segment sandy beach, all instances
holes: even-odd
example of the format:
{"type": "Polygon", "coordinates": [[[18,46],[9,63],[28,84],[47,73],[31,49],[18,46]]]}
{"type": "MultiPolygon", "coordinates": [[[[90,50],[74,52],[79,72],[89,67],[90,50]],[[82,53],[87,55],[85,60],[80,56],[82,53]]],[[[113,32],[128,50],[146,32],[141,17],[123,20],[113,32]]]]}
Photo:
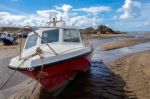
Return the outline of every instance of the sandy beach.
{"type": "Polygon", "coordinates": [[[150,99],[150,0],[0,0],[0,99],[150,99]]]}
{"type": "Polygon", "coordinates": [[[121,38],[119,37],[124,38],[132,38],[134,37],[130,34],[101,34],[99,35],[95,34],[93,34],[91,35],[86,36],[85,34],[85,38],[86,37],[89,39],[99,39],[100,37],[100,39],[113,38],[121,38]]]}
{"type": "MultiPolygon", "coordinates": [[[[7,45],[4,46],[2,42],[0,42],[0,59],[10,58],[15,56],[19,55],[20,51],[20,45],[21,39],[18,39],[17,43],[18,41],[18,44],[14,45],[9,45],[11,46],[7,45]]],[[[22,43],[21,47],[23,47],[26,39],[22,39],[22,43]]]]}
{"type": "MultiPolygon", "coordinates": [[[[150,94],[150,79],[149,81],[150,73],[150,66],[149,68],[150,60],[149,62],[150,56],[150,51],[144,51],[142,52],[134,53],[124,56],[122,54],[122,57],[112,62],[107,62],[110,64],[106,64],[105,61],[110,61],[106,59],[100,60],[93,60],[92,65],[90,71],[86,73],[80,74],[69,84],[59,96],[55,97],[51,97],[51,95],[41,87],[40,83],[31,95],[31,99],[50,99],[48,98],[55,99],[69,98],[73,97],[77,99],[82,97],[83,99],[88,98],[98,97],[106,99],[149,99],[150,97],[149,92],[150,94]]],[[[30,95],[36,83],[36,81],[29,78],[18,72],[14,75],[14,76],[3,89],[2,91],[1,89],[0,95],[1,99],[19,99],[22,97],[26,97],[30,95]]],[[[11,58],[12,57],[16,56],[17,54],[16,50],[19,50],[19,45],[11,46],[2,46],[1,44],[0,51],[0,58],[1,70],[0,75],[1,82],[1,86],[13,71],[7,68],[8,65],[11,58]]],[[[107,51],[101,51],[104,53],[109,51],[110,50],[124,47],[131,46],[148,42],[150,41],[150,39],[146,38],[137,38],[139,39],[134,39],[121,41],[117,41],[113,42],[110,39],[110,42],[106,43],[105,43],[101,46],[104,47],[104,44],[107,51]]],[[[116,53],[112,54],[109,55],[115,55],[116,53]]],[[[95,51],[98,48],[94,48],[95,51]]],[[[98,44],[101,42],[97,42],[98,44]]],[[[100,53],[96,53],[94,54],[98,54],[100,53]]]]}
{"type": "Polygon", "coordinates": [[[142,52],[126,56],[120,59],[115,61],[114,63],[110,65],[110,69],[112,70],[114,74],[119,75],[126,83],[125,89],[127,93],[126,94],[130,97],[128,98],[137,99],[150,99],[150,78],[149,80],[150,76],[150,60],[149,62],[150,56],[150,51],[145,51],[147,52],[142,52]]]}
{"type": "Polygon", "coordinates": [[[110,50],[119,48],[131,46],[143,43],[150,42],[150,38],[138,38],[136,39],[132,39],[120,41],[117,41],[105,43],[101,45],[102,49],[106,51],[106,50],[110,50]]]}

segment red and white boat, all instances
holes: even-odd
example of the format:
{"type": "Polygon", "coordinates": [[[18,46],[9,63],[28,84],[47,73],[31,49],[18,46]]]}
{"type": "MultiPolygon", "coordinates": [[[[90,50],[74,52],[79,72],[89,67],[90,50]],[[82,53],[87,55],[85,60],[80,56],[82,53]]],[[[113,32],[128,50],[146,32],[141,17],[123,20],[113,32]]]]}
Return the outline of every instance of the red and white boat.
{"type": "Polygon", "coordinates": [[[89,70],[91,63],[91,57],[93,49],[92,48],[86,41],[82,39],[79,29],[75,27],[65,26],[58,27],[54,26],[56,27],[50,27],[40,28],[30,33],[29,34],[25,43],[25,45],[20,55],[11,59],[9,66],[9,68],[17,70],[24,74],[29,76],[35,79],[40,82],[43,87],[44,88],[50,92],[56,91],[56,90],[60,88],[75,76],[75,74],[79,73],[80,72],[85,72],[89,70]]]}

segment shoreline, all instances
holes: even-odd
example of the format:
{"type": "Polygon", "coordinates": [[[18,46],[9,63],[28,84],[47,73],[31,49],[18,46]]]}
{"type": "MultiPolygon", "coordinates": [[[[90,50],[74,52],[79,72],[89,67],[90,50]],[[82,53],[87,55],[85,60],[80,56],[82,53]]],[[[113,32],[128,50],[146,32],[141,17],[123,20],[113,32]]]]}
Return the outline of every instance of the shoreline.
{"type": "Polygon", "coordinates": [[[102,39],[115,38],[133,38],[135,37],[130,34],[126,34],[122,33],[123,34],[98,34],[100,35],[95,34],[89,35],[84,37],[87,37],[89,39],[102,39]]]}
{"type": "MultiPolygon", "coordinates": [[[[149,84],[145,83],[146,82],[150,82],[150,78],[149,80],[150,74],[150,67],[147,66],[150,64],[149,60],[150,58],[150,50],[148,51],[146,51],[134,53],[124,56],[119,59],[116,60],[110,64],[108,64],[108,68],[110,69],[113,74],[118,76],[126,83],[123,87],[125,88],[119,90],[124,90],[125,93],[124,93],[127,97],[132,98],[145,99],[149,99],[150,97],[149,95],[147,98],[143,98],[144,96],[147,97],[149,94],[150,88],[149,84]],[[144,89],[143,86],[146,86],[144,89]]],[[[27,91],[28,90],[30,94],[30,90],[31,91],[33,86],[34,86],[35,82],[29,83],[31,79],[28,79],[15,86],[5,90],[4,92],[6,93],[12,90],[12,92],[14,92],[13,89],[14,90],[18,93],[13,94],[10,96],[11,98],[15,96],[15,97],[26,96],[27,94],[25,91],[27,91]],[[29,86],[27,88],[25,86],[29,86]],[[31,88],[31,89],[26,89],[29,88],[31,88]],[[23,94],[24,92],[26,93],[24,94],[23,94]],[[23,88],[25,87],[25,89],[23,88]]],[[[48,93],[47,92],[41,93],[41,86],[39,84],[37,89],[36,87],[36,91],[33,93],[32,98],[39,99],[40,95],[41,94],[46,95],[47,97],[48,93]]],[[[116,86],[122,86],[122,82],[121,84],[119,80],[118,82],[116,79],[115,83],[118,85],[116,86]]],[[[110,84],[112,84],[111,81],[110,84]]],[[[118,92],[119,88],[118,90],[116,92],[118,92]]],[[[114,92],[115,93],[115,89],[114,92]]]]}
{"type": "Polygon", "coordinates": [[[140,52],[128,55],[121,58],[115,61],[111,64],[109,66],[113,73],[120,76],[126,83],[126,86],[123,88],[125,89],[127,93],[126,93],[129,97],[133,97],[139,99],[149,99],[150,97],[149,93],[150,91],[150,84],[149,86],[150,80],[150,65],[149,67],[150,61],[149,62],[150,56],[150,50],[148,51],[140,52]],[[131,93],[128,93],[129,92],[131,93]]]}
{"type": "Polygon", "coordinates": [[[132,46],[144,43],[150,42],[150,38],[135,38],[137,39],[132,39],[120,41],[116,41],[105,43],[101,45],[102,49],[102,50],[107,51],[107,50],[111,50],[119,48],[132,46]]]}
{"type": "MultiPolygon", "coordinates": [[[[110,64],[103,61],[97,62],[92,62],[92,66],[90,71],[87,73],[83,73],[83,76],[81,77],[82,74],[76,77],[74,81],[70,82],[73,83],[69,85],[58,98],[61,97],[65,97],[75,95],[73,96],[79,95],[79,97],[82,96],[87,96],[90,94],[91,98],[92,96],[109,97],[137,97],[141,99],[140,95],[144,96],[149,95],[146,89],[142,89],[143,85],[150,89],[150,85],[143,84],[143,80],[145,82],[150,82],[147,76],[144,75],[150,75],[150,67],[148,67],[150,63],[149,61],[150,57],[150,51],[141,51],[143,52],[138,52],[126,55],[127,56],[122,56],[118,59],[113,61],[114,62],[110,64]],[[80,91],[75,94],[73,93],[77,91],[80,91]],[[138,91],[134,91],[136,90],[140,90],[140,92],[138,91]],[[79,86],[80,88],[76,90],[79,86]]],[[[10,98],[4,98],[7,99],[11,99],[12,97],[16,97],[27,96],[32,90],[35,84],[35,81],[30,82],[32,81],[29,77],[25,77],[21,74],[19,72],[19,75],[15,76],[15,80],[12,81],[7,84],[6,89],[2,90],[1,94],[5,94],[3,95],[10,98]],[[21,78],[23,79],[19,81],[20,77],[21,78]]],[[[1,70],[5,68],[4,72],[5,74],[8,70],[11,73],[9,69],[6,67],[9,61],[9,58],[8,60],[4,59],[1,59],[1,58],[10,57],[17,54],[13,52],[16,50],[12,48],[14,47],[13,46],[7,47],[9,46],[3,46],[5,47],[1,47],[0,51],[2,56],[0,58],[1,60],[1,70]]],[[[36,90],[33,95],[33,99],[42,99],[38,97],[49,95],[46,91],[40,91],[42,90],[40,84],[39,84],[36,90]]],[[[110,55],[114,55],[117,53],[113,53],[110,55]]],[[[104,59],[105,61],[109,61],[108,59],[104,59]]],[[[19,48],[19,45],[14,46],[19,48]]],[[[123,99],[121,98],[113,98],[116,99],[123,99]]],[[[94,48],[96,48],[100,45],[98,45],[94,48]]],[[[149,99],[150,97],[148,98],[143,98],[145,99],[149,99]]],[[[99,41],[96,43],[100,43],[99,41]]],[[[94,54],[98,54],[100,53],[96,53],[94,54]]],[[[6,77],[7,78],[8,74],[6,77]]]]}

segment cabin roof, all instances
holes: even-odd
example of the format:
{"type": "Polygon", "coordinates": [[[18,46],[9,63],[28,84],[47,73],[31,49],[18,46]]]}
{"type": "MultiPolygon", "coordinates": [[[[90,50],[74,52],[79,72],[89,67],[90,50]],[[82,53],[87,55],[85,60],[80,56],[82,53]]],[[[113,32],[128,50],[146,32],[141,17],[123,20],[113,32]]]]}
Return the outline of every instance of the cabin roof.
{"type": "Polygon", "coordinates": [[[78,27],[72,26],[63,26],[59,27],[55,26],[56,27],[37,27],[37,30],[42,31],[52,29],[58,28],[59,29],[80,29],[78,27]]]}

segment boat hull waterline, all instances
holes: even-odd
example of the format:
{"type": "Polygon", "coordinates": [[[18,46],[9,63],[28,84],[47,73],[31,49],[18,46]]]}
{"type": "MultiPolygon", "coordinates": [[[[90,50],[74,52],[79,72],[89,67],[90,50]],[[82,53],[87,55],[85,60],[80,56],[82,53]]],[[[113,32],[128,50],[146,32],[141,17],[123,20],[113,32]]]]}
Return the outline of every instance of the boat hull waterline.
{"type": "Polygon", "coordinates": [[[51,64],[46,66],[45,65],[42,71],[42,75],[41,73],[40,78],[39,80],[39,73],[41,70],[41,66],[38,66],[38,68],[35,68],[35,69],[31,71],[23,70],[18,70],[24,74],[29,76],[35,79],[40,82],[44,89],[45,89],[50,92],[52,92],[63,86],[66,82],[71,81],[75,74],[77,74],[79,72],[85,72],[89,70],[91,65],[91,58],[92,52],[88,53],[88,54],[73,58],[69,60],[65,60],[60,63],[51,64]]]}

